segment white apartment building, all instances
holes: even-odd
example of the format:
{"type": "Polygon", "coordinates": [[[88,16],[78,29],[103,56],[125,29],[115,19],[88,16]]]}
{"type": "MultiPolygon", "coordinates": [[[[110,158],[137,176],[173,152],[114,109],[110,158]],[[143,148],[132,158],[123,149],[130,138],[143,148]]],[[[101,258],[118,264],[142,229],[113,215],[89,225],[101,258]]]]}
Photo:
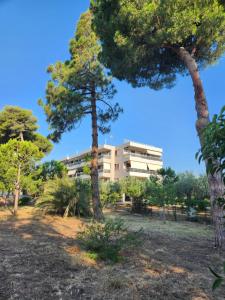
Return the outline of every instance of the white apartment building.
{"type": "MultiPolygon", "coordinates": [[[[99,174],[99,178],[106,181],[109,180],[114,181],[129,176],[146,179],[150,176],[155,174],[157,170],[163,167],[162,154],[163,153],[162,149],[148,145],[130,141],[127,142],[119,146],[103,145],[99,147],[98,155],[99,157],[98,164],[99,174]]],[[[86,158],[91,155],[91,149],[88,150],[73,156],[63,159],[62,162],[67,166],[68,170],[68,174],[70,177],[89,178],[89,175],[85,174],[83,170],[84,166],[91,164],[86,158]]]]}

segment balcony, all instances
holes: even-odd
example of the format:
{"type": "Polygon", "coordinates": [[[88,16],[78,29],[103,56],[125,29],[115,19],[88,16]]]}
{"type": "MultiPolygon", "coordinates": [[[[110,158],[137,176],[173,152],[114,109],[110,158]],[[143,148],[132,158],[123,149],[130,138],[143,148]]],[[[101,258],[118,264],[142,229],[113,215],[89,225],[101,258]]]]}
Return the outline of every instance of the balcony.
{"type": "MultiPolygon", "coordinates": [[[[66,165],[68,169],[72,169],[76,166],[83,164],[83,163],[88,164],[90,163],[90,160],[86,159],[78,159],[80,160],[76,160],[71,163],[72,162],[67,162],[66,165]]],[[[108,154],[100,154],[98,157],[99,161],[101,159],[111,159],[111,155],[110,153],[108,154]]]]}
{"type": "Polygon", "coordinates": [[[111,155],[109,154],[102,154],[98,156],[98,159],[111,159],[111,155]]]}
{"type": "Polygon", "coordinates": [[[159,161],[162,162],[162,161],[161,157],[156,156],[147,154],[135,153],[130,152],[126,151],[123,152],[125,153],[123,154],[128,155],[141,158],[149,160],[159,161]]]}
{"type": "Polygon", "coordinates": [[[99,169],[99,171],[98,169],[99,173],[111,173],[111,170],[105,169],[99,169]]]}
{"type": "Polygon", "coordinates": [[[143,169],[131,168],[127,168],[126,171],[128,172],[143,173],[151,175],[156,175],[157,173],[156,171],[143,169]]]}

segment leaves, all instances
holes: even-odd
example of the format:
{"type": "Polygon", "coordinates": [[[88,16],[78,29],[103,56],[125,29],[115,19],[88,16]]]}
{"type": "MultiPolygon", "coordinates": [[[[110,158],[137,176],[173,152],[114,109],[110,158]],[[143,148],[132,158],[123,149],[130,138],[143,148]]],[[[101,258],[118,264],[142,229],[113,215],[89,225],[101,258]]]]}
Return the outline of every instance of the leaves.
{"type": "Polygon", "coordinates": [[[39,149],[44,153],[49,153],[52,148],[52,144],[47,138],[36,132],[38,128],[37,122],[37,118],[33,116],[32,111],[28,110],[15,106],[6,106],[0,113],[0,144],[6,143],[11,139],[22,139],[26,141],[31,141],[38,146],[39,149]]]}
{"type": "MultiPolygon", "coordinates": [[[[20,188],[29,188],[33,183],[35,179],[31,176],[35,173],[37,161],[38,163],[43,156],[43,154],[36,145],[29,141],[25,141],[9,140],[9,142],[0,146],[0,179],[4,186],[4,191],[9,191],[14,190],[17,179],[17,173],[19,167],[20,169],[21,173],[21,177],[20,188]]],[[[30,188],[34,190],[34,185],[30,188]]]]}
{"type": "Polygon", "coordinates": [[[225,105],[221,110],[220,115],[214,115],[212,121],[205,129],[202,134],[202,138],[204,142],[204,146],[202,147],[201,152],[199,150],[198,157],[199,161],[206,160],[207,162],[207,172],[213,174],[217,172],[221,172],[225,183],[225,105]]]}
{"type": "Polygon", "coordinates": [[[213,63],[221,56],[225,49],[225,11],[219,0],[192,0],[187,2],[182,0],[172,0],[162,1],[144,0],[140,1],[134,0],[92,0],[91,7],[94,17],[93,21],[95,30],[100,38],[103,50],[101,54],[101,59],[107,68],[109,68],[114,76],[121,80],[125,79],[134,86],[147,86],[157,90],[164,87],[171,88],[175,83],[178,72],[184,76],[186,73],[185,67],[177,53],[178,47],[183,47],[193,55],[200,68],[213,63]]]}
{"type": "Polygon", "coordinates": [[[92,114],[91,100],[94,99],[97,103],[97,114],[99,130],[103,133],[107,133],[110,129],[109,122],[116,120],[122,111],[118,104],[112,104],[111,101],[116,91],[111,77],[106,75],[104,67],[100,62],[98,58],[101,51],[101,47],[98,38],[92,28],[92,14],[88,11],[82,14],[77,26],[74,38],[71,39],[69,48],[70,54],[70,59],[64,62],[58,62],[48,67],[48,72],[51,76],[46,88],[46,103],[39,99],[39,104],[44,108],[47,120],[50,125],[52,132],[49,136],[53,141],[58,142],[64,132],[76,129],[81,123],[85,117],[92,114]]]}

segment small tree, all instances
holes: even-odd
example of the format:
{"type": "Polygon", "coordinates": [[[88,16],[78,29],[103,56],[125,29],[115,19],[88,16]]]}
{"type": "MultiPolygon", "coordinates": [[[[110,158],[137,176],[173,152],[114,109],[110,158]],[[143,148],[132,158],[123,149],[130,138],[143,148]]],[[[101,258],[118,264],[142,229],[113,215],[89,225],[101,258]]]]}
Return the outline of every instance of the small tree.
{"type": "Polygon", "coordinates": [[[158,188],[161,193],[160,198],[160,202],[161,206],[163,209],[163,217],[164,221],[166,217],[165,214],[165,207],[169,205],[175,205],[174,210],[174,216],[175,220],[177,219],[176,210],[176,202],[175,183],[177,182],[178,178],[176,175],[175,171],[169,167],[170,168],[161,168],[161,169],[157,171],[158,175],[158,182],[159,180],[158,188]]]}
{"type": "Polygon", "coordinates": [[[100,186],[100,196],[101,202],[103,207],[107,205],[111,205],[115,206],[118,201],[122,198],[122,188],[120,182],[107,182],[101,181],[100,186]]]}
{"type": "Polygon", "coordinates": [[[0,113],[0,144],[6,143],[11,139],[17,139],[23,141],[30,141],[34,143],[43,153],[49,153],[52,148],[52,144],[47,138],[36,132],[38,128],[37,121],[37,117],[33,116],[32,111],[28,110],[15,106],[6,106],[0,113]]]}
{"type": "Polygon", "coordinates": [[[145,180],[143,180],[133,177],[129,177],[125,178],[120,181],[122,188],[123,193],[127,194],[125,195],[131,198],[132,202],[132,212],[139,213],[143,212],[143,209],[145,209],[145,206],[143,202],[145,194],[145,180]]]}
{"type": "Polygon", "coordinates": [[[14,214],[17,214],[19,198],[21,190],[26,184],[26,178],[31,177],[29,177],[33,170],[35,170],[36,164],[43,156],[42,152],[38,148],[38,147],[31,142],[25,141],[10,140],[9,142],[0,146],[0,170],[1,174],[0,175],[1,179],[4,184],[5,188],[9,190],[14,189],[14,214]]]}
{"type": "MultiPolygon", "coordinates": [[[[175,83],[178,74],[185,75],[189,73],[193,83],[195,95],[195,104],[197,115],[196,127],[202,149],[205,145],[202,134],[209,122],[209,115],[208,106],[200,76],[199,70],[216,62],[221,56],[225,50],[225,2],[221,0],[193,0],[189,1],[179,0],[156,1],[152,0],[91,0],[91,7],[94,14],[94,25],[97,33],[101,39],[103,50],[101,58],[106,67],[110,68],[113,75],[121,80],[125,79],[135,87],[146,86],[158,90],[164,87],[171,88],[175,83]]],[[[216,246],[221,248],[224,235],[222,219],[216,217],[221,214],[217,199],[222,197],[224,190],[220,172],[213,175],[209,174],[208,179],[212,206],[213,218],[216,230],[215,234],[216,246]]]]}
{"type": "Polygon", "coordinates": [[[78,24],[75,36],[70,43],[70,60],[63,62],[58,62],[48,68],[48,72],[51,74],[52,78],[48,83],[46,94],[47,103],[44,105],[47,119],[53,130],[51,137],[54,141],[59,141],[63,132],[71,130],[79,124],[86,116],[91,115],[92,137],[92,150],[91,171],[92,193],[92,198],[94,214],[94,218],[98,220],[103,219],[99,197],[98,168],[98,133],[99,129],[103,134],[110,131],[109,121],[115,121],[121,111],[118,104],[112,105],[110,102],[115,93],[115,89],[111,82],[111,78],[104,74],[104,69],[98,59],[101,49],[99,41],[91,26],[92,22],[92,16],[90,10],[82,15],[78,24]]]}
{"type": "Polygon", "coordinates": [[[54,160],[50,160],[52,161],[45,162],[38,167],[38,176],[43,182],[56,178],[61,178],[67,174],[67,169],[65,165],[62,162],[54,160]]]}
{"type": "Polygon", "coordinates": [[[176,188],[178,197],[182,198],[188,209],[192,204],[192,199],[195,191],[197,187],[196,177],[190,172],[186,172],[184,173],[179,174],[179,179],[177,183],[176,184],[176,188]]]}

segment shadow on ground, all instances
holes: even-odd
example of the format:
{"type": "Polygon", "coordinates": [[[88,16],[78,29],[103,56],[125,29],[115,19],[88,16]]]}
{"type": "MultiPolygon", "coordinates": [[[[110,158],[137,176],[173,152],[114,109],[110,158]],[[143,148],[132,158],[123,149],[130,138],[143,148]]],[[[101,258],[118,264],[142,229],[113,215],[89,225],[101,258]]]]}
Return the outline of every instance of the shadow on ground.
{"type": "Polygon", "coordinates": [[[208,270],[207,265],[220,266],[224,257],[220,254],[214,252],[208,239],[196,237],[179,238],[158,232],[149,232],[143,235],[143,243],[138,249],[124,250],[124,259],[121,263],[113,265],[96,263],[88,258],[79,248],[75,232],[79,230],[79,222],[71,220],[65,221],[61,219],[52,217],[48,219],[33,215],[31,217],[26,215],[16,218],[9,216],[0,222],[0,300],[28,300],[89,299],[116,299],[120,300],[127,299],[148,299],[171,300],[180,299],[184,300],[217,299],[224,299],[224,290],[217,291],[213,296],[211,291],[212,277],[208,270]]]}

